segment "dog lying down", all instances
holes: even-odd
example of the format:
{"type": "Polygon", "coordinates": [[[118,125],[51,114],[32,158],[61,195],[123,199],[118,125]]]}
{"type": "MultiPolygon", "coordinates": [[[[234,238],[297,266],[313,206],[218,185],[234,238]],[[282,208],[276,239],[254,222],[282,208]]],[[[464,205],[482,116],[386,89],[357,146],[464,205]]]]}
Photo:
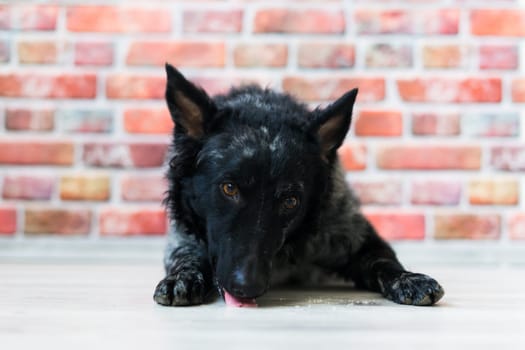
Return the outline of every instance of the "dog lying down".
{"type": "Polygon", "coordinates": [[[415,305],[433,305],[444,295],[444,289],[432,277],[406,271],[389,245],[383,241],[360,211],[358,200],[348,187],[336,153],[350,126],[353,107],[358,91],[351,90],[327,107],[312,111],[288,95],[253,86],[235,88],[224,95],[211,97],[186,79],[178,70],[167,63],[166,101],[175,125],[167,177],[170,185],[165,202],[171,219],[169,237],[164,261],[166,276],[156,287],[153,300],[162,305],[180,306],[203,304],[216,289],[223,296],[227,304],[237,306],[254,306],[256,299],[265,293],[270,286],[287,282],[312,283],[313,276],[326,275],[352,280],[358,287],[378,292],[395,303],[415,305]]]}

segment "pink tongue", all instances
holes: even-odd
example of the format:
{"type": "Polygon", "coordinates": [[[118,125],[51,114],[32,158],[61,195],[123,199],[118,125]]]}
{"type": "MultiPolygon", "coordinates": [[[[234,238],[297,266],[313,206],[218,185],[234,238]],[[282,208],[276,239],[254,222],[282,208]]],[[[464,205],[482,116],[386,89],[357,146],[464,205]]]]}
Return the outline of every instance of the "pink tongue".
{"type": "Polygon", "coordinates": [[[243,299],[237,298],[230,294],[225,290],[223,290],[225,303],[229,306],[240,307],[257,307],[256,300],[254,299],[243,299]]]}

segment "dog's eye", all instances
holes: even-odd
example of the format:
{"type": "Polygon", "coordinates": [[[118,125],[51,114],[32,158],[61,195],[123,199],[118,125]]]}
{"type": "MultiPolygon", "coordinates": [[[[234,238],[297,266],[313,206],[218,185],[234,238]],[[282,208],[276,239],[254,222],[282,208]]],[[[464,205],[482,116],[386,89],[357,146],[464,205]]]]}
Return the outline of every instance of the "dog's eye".
{"type": "Polygon", "coordinates": [[[224,194],[230,197],[234,197],[238,195],[239,191],[238,186],[230,182],[226,182],[228,183],[223,183],[221,186],[221,188],[224,194]]]}
{"type": "Polygon", "coordinates": [[[299,200],[298,198],[294,196],[289,196],[291,197],[286,197],[283,201],[283,205],[285,209],[291,210],[295,208],[299,205],[299,200]]]}

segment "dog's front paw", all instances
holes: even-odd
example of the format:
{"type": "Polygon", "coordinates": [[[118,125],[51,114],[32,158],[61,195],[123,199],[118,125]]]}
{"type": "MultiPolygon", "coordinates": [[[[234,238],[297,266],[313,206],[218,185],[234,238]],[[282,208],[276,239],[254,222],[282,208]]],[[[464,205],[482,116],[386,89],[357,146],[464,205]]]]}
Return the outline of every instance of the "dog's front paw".
{"type": "Polygon", "coordinates": [[[154,293],[154,300],[159,304],[167,306],[179,306],[198,305],[203,303],[208,289],[206,282],[202,273],[197,271],[195,272],[181,272],[169,275],[158,283],[154,293]]]}
{"type": "Polygon", "coordinates": [[[425,306],[432,305],[441,299],[444,294],[444,290],[438,282],[432,278],[426,275],[417,273],[405,272],[387,284],[382,284],[382,291],[385,297],[397,303],[410,305],[425,306]]]}

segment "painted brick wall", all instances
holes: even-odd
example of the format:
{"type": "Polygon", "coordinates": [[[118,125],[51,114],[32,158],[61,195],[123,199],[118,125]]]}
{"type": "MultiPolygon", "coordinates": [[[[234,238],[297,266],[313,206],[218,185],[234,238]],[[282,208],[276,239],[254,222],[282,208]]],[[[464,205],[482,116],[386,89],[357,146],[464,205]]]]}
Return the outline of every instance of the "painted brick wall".
{"type": "Polygon", "coordinates": [[[517,0],[339,0],[317,1],[279,0],[128,1],[118,0],[85,2],[69,0],[47,5],[43,2],[5,1],[0,6],[0,235],[12,240],[47,235],[99,237],[110,236],[156,235],[166,232],[166,217],[159,203],[165,188],[162,165],[172,125],[162,99],[164,87],[163,62],[170,61],[212,94],[223,91],[233,84],[255,82],[286,91],[314,105],[326,103],[357,85],[361,90],[352,130],[340,152],[349,178],[365,205],[365,212],[385,238],[429,241],[454,239],[489,240],[497,244],[525,238],[525,62],[525,5],[517,0]]]}

